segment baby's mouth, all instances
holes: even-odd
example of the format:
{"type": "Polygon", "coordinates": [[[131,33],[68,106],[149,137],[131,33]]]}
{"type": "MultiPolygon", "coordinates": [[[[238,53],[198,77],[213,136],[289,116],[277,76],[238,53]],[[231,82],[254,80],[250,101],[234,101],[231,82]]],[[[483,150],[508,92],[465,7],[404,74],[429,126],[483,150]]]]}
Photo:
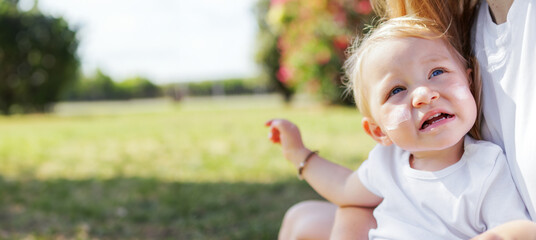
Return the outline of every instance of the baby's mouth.
{"type": "Polygon", "coordinates": [[[425,121],[423,123],[420,129],[421,130],[423,130],[435,123],[439,122],[443,120],[448,119],[453,117],[454,116],[446,113],[438,113],[430,117],[425,121]]]}

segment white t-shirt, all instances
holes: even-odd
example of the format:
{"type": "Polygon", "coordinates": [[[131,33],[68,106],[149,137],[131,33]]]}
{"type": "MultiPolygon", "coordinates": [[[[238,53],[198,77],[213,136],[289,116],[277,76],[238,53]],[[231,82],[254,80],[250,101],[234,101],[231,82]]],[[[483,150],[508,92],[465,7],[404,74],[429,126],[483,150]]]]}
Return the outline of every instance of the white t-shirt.
{"type": "Polygon", "coordinates": [[[464,143],[464,154],[458,162],[444,169],[434,172],[416,170],[411,168],[409,164],[410,153],[393,145],[387,146],[378,145],[370,152],[369,157],[358,169],[358,174],[365,187],[378,196],[382,197],[383,201],[374,209],[374,216],[378,225],[377,229],[370,230],[368,239],[468,239],[500,224],[517,219],[528,219],[528,213],[516,189],[503,153],[499,146],[486,141],[478,141],[466,136],[464,143]]]}
{"type": "Polygon", "coordinates": [[[492,21],[487,3],[483,1],[478,14],[474,34],[473,45],[475,49],[475,54],[480,63],[483,82],[483,113],[484,119],[482,131],[484,139],[494,142],[504,149],[514,179],[534,221],[536,217],[534,207],[536,203],[536,65],[536,0],[515,0],[509,10],[506,23],[497,25],[492,21]]]}

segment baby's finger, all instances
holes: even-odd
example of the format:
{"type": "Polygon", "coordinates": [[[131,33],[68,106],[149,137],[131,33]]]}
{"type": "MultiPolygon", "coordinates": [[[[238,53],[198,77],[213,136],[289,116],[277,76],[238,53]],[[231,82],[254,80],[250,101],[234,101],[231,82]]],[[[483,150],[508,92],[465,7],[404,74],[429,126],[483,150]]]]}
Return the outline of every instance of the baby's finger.
{"type": "Polygon", "coordinates": [[[274,128],[271,127],[268,133],[268,139],[273,142],[275,143],[274,140],[274,133],[272,129],[274,128]]]}
{"type": "Polygon", "coordinates": [[[276,128],[271,128],[270,135],[270,139],[271,139],[273,143],[280,143],[280,133],[278,129],[276,128]]]}

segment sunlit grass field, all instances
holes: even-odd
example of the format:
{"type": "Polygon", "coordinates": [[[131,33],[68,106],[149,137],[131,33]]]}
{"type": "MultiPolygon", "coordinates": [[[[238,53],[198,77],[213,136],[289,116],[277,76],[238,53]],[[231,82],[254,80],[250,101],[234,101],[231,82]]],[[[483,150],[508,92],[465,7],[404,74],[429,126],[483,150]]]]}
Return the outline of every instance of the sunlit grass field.
{"type": "Polygon", "coordinates": [[[301,129],[305,143],[309,148],[319,150],[322,156],[354,169],[365,159],[374,142],[361,131],[359,113],[352,107],[329,107],[299,98],[293,105],[285,106],[277,96],[248,96],[193,99],[187,99],[178,103],[160,100],[106,103],[59,104],[54,114],[0,117],[0,239],[275,239],[285,210],[298,201],[309,199],[320,199],[305,182],[300,182],[296,177],[296,170],[283,158],[279,147],[268,140],[264,121],[276,117],[287,118],[295,122],[301,129]]]}

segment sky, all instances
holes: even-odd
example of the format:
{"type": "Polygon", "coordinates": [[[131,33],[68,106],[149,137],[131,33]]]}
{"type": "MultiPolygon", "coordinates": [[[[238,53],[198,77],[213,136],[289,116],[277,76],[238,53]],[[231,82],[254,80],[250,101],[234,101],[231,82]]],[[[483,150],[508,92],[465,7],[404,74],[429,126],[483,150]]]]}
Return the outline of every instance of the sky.
{"type": "MultiPolygon", "coordinates": [[[[64,18],[72,28],[78,29],[78,36],[80,43],[78,51],[84,74],[91,74],[98,68],[116,80],[120,80],[136,76],[146,77],[156,83],[163,83],[188,81],[212,80],[239,77],[252,77],[258,75],[259,69],[254,60],[257,25],[253,9],[257,0],[89,0],[39,0],[38,7],[45,14],[64,18]]],[[[20,7],[24,9],[31,6],[35,0],[21,0],[20,7]]]]}

